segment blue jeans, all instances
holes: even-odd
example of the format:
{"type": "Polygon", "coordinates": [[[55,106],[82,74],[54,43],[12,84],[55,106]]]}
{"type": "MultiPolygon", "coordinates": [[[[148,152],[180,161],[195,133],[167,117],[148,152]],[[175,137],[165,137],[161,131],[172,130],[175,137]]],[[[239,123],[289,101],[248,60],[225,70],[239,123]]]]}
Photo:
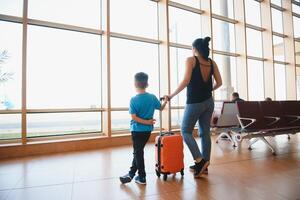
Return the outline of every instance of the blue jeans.
{"type": "Polygon", "coordinates": [[[213,98],[210,98],[201,103],[187,104],[185,108],[184,115],[181,127],[181,131],[183,138],[191,153],[194,159],[195,160],[199,158],[203,158],[208,161],[210,160],[211,147],[210,128],[210,122],[211,118],[214,108],[214,102],[213,98]],[[201,153],[196,141],[193,136],[193,132],[195,125],[198,120],[198,132],[201,139],[201,153]]]}

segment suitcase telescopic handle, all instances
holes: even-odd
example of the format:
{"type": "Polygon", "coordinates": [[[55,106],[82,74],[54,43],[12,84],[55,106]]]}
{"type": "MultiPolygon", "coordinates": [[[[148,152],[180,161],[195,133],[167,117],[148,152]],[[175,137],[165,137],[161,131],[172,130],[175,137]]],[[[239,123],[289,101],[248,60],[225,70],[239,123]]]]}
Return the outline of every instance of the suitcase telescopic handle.
{"type": "MultiPolygon", "coordinates": [[[[169,135],[167,134],[162,133],[162,112],[163,111],[159,110],[159,116],[160,120],[159,118],[160,126],[160,135],[169,135]]],[[[161,97],[158,99],[162,102],[165,98],[166,97],[161,97]]],[[[168,126],[169,131],[168,129],[169,133],[171,131],[170,122],[169,123],[169,128],[168,126]]],[[[169,105],[168,108],[169,109],[170,109],[169,105]]]]}

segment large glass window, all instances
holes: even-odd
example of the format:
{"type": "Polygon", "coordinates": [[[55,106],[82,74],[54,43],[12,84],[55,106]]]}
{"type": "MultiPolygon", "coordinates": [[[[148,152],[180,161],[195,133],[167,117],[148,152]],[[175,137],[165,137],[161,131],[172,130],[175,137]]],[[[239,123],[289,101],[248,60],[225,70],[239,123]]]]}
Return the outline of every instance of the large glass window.
{"type": "Polygon", "coordinates": [[[148,43],[116,38],[111,38],[111,103],[112,107],[129,107],[130,98],[136,95],[134,84],[134,75],[139,72],[144,72],[148,74],[149,78],[149,87],[147,88],[147,92],[155,94],[158,98],[159,94],[159,82],[158,49],[158,45],[148,43]]]}
{"type": "Polygon", "coordinates": [[[201,15],[187,11],[181,9],[175,8],[170,6],[169,9],[170,21],[169,28],[170,40],[171,42],[184,44],[191,45],[194,40],[201,37],[201,15]]]}
{"type": "Polygon", "coordinates": [[[231,97],[232,92],[237,92],[237,78],[236,65],[236,61],[235,57],[227,56],[216,54],[214,54],[214,60],[218,66],[222,79],[223,84],[222,84],[221,88],[217,89],[215,92],[215,100],[230,100],[230,95],[231,97]]]}
{"type": "Polygon", "coordinates": [[[300,64],[300,42],[295,42],[295,50],[296,64],[300,64]]]}
{"type": "Polygon", "coordinates": [[[296,67],[296,80],[297,94],[297,100],[300,100],[300,67],[296,67]]]}
{"type": "Polygon", "coordinates": [[[212,23],[213,25],[213,42],[214,50],[217,50],[229,52],[235,52],[235,37],[234,24],[233,24],[223,21],[217,19],[213,19],[212,23]]]}
{"type": "MultiPolygon", "coordinates": [[[[131,117],[129,113],[129,111],[113,111],[111,114],[111,121],[112,131],[116,134],[121,131],[127,131],[130,129],[130,125],[131,117]]],[[[156,121],[154,127],[154,128],[158,128],[160,125],[159,115],[159,111],[157,110],[156,110],[153,117],[156,121]]]]}
{"type": "Polygon", "coordinates": [[[181,126],[182,121],[184,113],[184,109],[172,109],[171,112],[171,126],[173,127],[177,127],[181,126]]]}
{"type": "Polygon", "coordinates": [[[272,8],[271,10],[272,16],[272,30],[275,32],[279,33],[283,33],[283,19],[282,12],[276,9],[272,8]]]}
{"type": "Polygon", "coordinates": [[[101,112],[82,112],[78,113],[54,113],[32,114],[27,114],[27,133],[28,131],[27,137],[49,136],[62,135],[73,134],[84,133],[101,132],[101,112]]]}
{"type": "Polygon", "coordinates": [[[21,83],[22,65],[21,63],[22,59],[22,25],[20,24],[0,21],[0,110],[15,109],[21,109],[21,83]]]}
{"type": "Polygon", "coordinates": [[[171,0],[174,2],[178,3],[192,7],[200,9],[201,7],[201,0],[171,0]]]}
{"type": "Polygon", "coordinates": [[[110,6],[111,10],[110,14],[111,24],[111,31],[116,32],[139,36],[156,39],[158,38],[158,30],[157,19],[158,21],[157,12],[157,3],[153,1],[129,0],[110,0],[110,6]]]}
{"type": "Polygon", "coordinates": [[[247,38],[247,53],[248,55],[258,57],[262,57],[262,34],[261,32],[250,28],[246,28],[247,38]]]}
{"type": "Polygon", "coordinates": [[[279,61],[283,61],[285,60],[284,45],[284,39],[281,37],[280,37],[273,35],[273,42],[274,56],[274,60],[279,61]]]}
{"type": "Polygon", "coordinates": [[[101,108],[101,37],[97,35],[42,27],[36,26],[29,26],[28,31],[28,69],[27,73],[28,77],[27,104],[29,108],[101,108]]]}
{"type": "Polygon", "coordinates": [[[5,139],[14,139],[21,138],[21,114],[0,114],[0,140],[5,139]]]}
{"type": "Polygon", "coordinates": [[[1,0],[0,3],[0,14],[10,15],[15,16],[22,17],[23,13],[23,0],[1,0]]]}
{"type": "Polygon", "coordinates": [[[300,22],[300,18],[293,16],[293,21],[294,27],[293,25],[294,31],[294,37],[296,38],[300,38],[300,24],[299,26],[300,22]]]}
{"type": "MultiPolygon", "coordinates": [[[[170,69],[171,75],[171,91],[175,91],[179,84],[183,79],[184,74],[185,70],[185,64],[187,57],[193,56],[192,55],[192,51],[187,49],[183,49],[179,48],[171,47],[170,52],[170,61],[171,71],[170,69]]],[[[173,98],[171,102],[172,106],[184,106],[186,102],[186,89],[185,89],[175,97],[173,98]]]]}
{"type": "Polygon", "coordinates": [[[295,4],[292,4],[292,10],[295,14],[296,13],[300,14],[300,6],[295,4]]]}
{"type": "Polygon", "coordinates": [[[249,100],[258,101],[262,101],[264,98],[264,76],[263,63],[264,62],[255,60],[249,59],[248,60],[248,88],[249,100]]]}
{"type": "Polygon", "coordinates": [[[230,18],[234,18],[234,12],[233,8],[234,8],[233,4],[233,0],[220,0],[216,1],[212,1],[212,12],[215,14],[221,15],[230,18]]]}
{"type": "Polygon", "coordinates": [[[279,6],[282,6],[282,0],[271,0],[271,3],[279,6]]]}
{"type": "Polygon", "coordinates": [[[261,16],[260,3],[254,0],[245,0],[245,6],[246,22],[249,24],[255,25],[257,26],[261,26],[261,16]]]}
{"type": "Polygon", "coordinates": [[[274,64],[275,78],[275,94],[276,100],[286,100],[286,72],[285,65],[279,64],[274,64]]]}
{"type": "Polygon", "coordinates": [[[78,1],[60,0],[46,0],[42,1],[38,0],[28,0],[28,14],[29,18],[47,21],[60,23],[73,25],[91,28],[99,29],[101,24],[100,25],[101,17],[101,0],[78,1]]]}

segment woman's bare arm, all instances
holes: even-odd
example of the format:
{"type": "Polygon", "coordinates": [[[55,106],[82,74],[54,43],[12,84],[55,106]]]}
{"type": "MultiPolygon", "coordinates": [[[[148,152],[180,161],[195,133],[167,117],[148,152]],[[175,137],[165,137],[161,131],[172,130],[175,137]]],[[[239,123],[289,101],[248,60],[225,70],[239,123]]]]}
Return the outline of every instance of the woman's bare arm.
{"type": "Polygon", "coordinates": [[[215,90],[219,88],[222,84],[222,79],[217,65],[213,60],[212,63],[213,61],[214,72],[213,77],[214,75],[215,82],[213,88],[213,90],[215,90]]]}

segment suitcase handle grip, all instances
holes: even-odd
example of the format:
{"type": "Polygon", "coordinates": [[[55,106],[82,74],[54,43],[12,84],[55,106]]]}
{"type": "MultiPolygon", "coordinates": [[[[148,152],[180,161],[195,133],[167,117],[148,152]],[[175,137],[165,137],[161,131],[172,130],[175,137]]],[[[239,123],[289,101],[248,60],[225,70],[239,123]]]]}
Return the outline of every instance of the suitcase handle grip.
{"type": "Polygon", "coordinates": [[[174,134],[173,132],[169,132],[165,133],[161,132],[160,135],[161,136],[175,135],[174,134]]]}

